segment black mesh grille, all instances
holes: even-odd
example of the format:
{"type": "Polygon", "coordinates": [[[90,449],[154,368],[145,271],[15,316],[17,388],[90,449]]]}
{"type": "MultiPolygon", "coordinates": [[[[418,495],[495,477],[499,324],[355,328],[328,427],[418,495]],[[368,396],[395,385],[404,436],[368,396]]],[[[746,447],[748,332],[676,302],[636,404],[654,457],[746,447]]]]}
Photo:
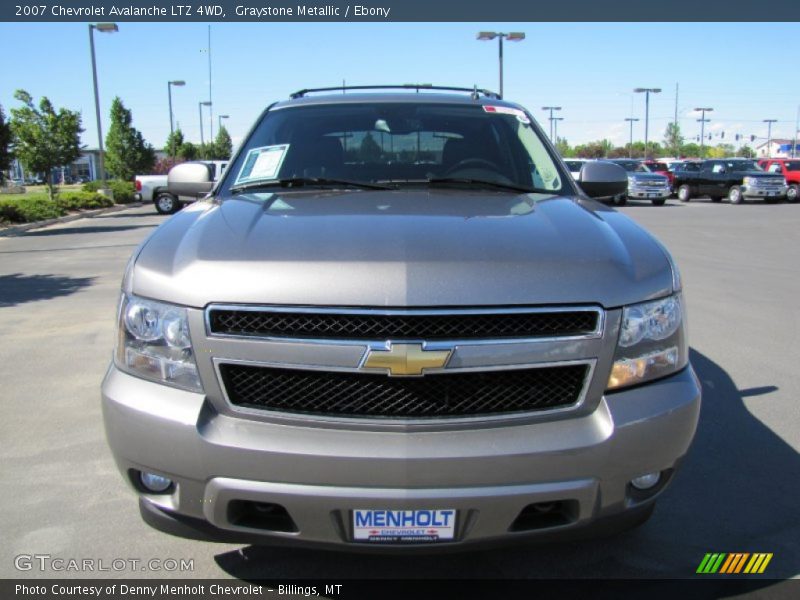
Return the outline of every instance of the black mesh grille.
{"type": "Polygon", "coordinates": [[[210,332],[220,334],[296,338],[367,340],[400,340],[485,339],[571,336],[590,333],[596,330],[599,312],[591,310],[558,311],[527,313],[399,315],[286,312],[210,309],[210,332]]]}
{"type": "Polygon", "coordinates": [[[499,414],[543,410],[572,405],[580,396],[588,369],[587,364],[484,372],[472,372],[433,374],[422,377],[390,377],[380,374],[310,371],[229,364],[220,364],[220,371],[230,400],[234,405],[285,412],[335,416],[405,418],[444,417],[499,414]]]}

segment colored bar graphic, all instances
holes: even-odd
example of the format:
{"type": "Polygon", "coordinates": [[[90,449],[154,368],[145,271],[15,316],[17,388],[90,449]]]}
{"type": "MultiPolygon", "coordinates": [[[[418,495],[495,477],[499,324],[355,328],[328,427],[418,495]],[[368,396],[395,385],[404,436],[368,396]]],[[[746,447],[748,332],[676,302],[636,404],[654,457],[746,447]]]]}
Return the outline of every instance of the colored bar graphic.
{"type": "Polygon", "coordinates": [[[743,553],[706,553],[695,573],[704,574],[738,574],[742,573],[747,574],[762,574],[773,557],[773,553],[743,553]]]}

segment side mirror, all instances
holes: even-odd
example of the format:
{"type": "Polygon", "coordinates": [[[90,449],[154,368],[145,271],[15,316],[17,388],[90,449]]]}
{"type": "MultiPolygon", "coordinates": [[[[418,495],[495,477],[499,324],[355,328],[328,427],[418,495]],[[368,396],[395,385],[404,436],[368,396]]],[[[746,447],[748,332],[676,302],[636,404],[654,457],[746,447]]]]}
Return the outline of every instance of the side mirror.
{"type": "Polygon", "coordinates": [[[581,169],[578,184],[589,197],[596,198],[610,198],[625,193],[628,186],[627,172],[620,166],[609,162],[593,161],[584,164],[581,169]]]}
{"type": "Polygon", "coordinates": [[[181,196],[202,197],[210,192],[214,184],[213,177],[213,173],[210,165],[200,162],[187,162],[175,166],[168,172],[168,191],[175,196],[181,196]]]}

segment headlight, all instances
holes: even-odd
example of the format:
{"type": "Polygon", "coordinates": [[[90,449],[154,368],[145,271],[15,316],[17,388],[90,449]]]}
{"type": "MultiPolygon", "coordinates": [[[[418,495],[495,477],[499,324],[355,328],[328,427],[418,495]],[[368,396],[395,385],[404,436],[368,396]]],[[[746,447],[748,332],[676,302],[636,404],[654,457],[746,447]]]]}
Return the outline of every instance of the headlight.
{"type": "Polygon", "coordinates": [[[683,368],[688,363],[688,353],[686,341],[682,298],[680,292],[671,296],[655,301],[625,307],[623,311],[615,359],[607,386],[609,390],[641,383],[671,374],[683,368]]]}
{"type": "Polygon", "coordinates": [[[633,186],[636,185],[636,180],[634,177],[630,177],[630,176],[626,179],[628,179],[628,184],[629,186],[633,186]]]}
{"type": "Polygon", "coordinates": [[[758,185],[758,178],[747,176],[743,178],[743,184],[746,185],[753,186],[758,185]]]}
{"type": "Polygon", "coordinates": [[[193,391],[203,392],[189,335],[186,308],[124,294],[119,306],[118,344],[114,359],[117,367],[126,372],[154,381],[171,385],[193,391]]]}

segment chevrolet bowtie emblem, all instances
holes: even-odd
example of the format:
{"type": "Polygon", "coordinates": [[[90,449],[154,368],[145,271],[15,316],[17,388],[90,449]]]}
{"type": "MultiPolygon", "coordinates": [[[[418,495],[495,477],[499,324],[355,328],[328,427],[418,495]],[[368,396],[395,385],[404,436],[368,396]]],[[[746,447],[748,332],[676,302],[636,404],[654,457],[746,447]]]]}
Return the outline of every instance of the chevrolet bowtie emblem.
{"type": "Polygon", "coordinates": [[[369,369],[385,369],[392,376],[407,376],[422,375],[424,369],[444,367],[451,354],[452,350],[425,350],[421,344],[391,344],[387,350],[369,348],[362,367],[369,369]]]}

